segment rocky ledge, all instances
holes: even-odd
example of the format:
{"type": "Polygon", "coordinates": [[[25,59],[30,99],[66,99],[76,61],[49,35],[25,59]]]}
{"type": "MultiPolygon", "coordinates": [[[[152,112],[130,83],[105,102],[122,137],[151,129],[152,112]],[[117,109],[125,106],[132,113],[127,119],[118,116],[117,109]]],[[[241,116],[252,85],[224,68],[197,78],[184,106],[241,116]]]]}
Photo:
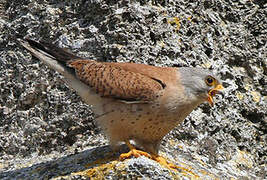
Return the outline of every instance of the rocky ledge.
{"type": "Polygon", "coordinates": [[[149,177],[151,179],[231,179],[266,179],[266,140],[266,109],[267,81],[266,58],[267,5],[265,1],[255,0],[228,1],[216,0],[193,1],[155,0],[148,1],[140,0],[131,1],[125,0],[112,1],[106,0],[74,0],[62,1],[58,0],[48,1],[31,0],[13,1],[0,0],[0,164],[0,179],[133,179],[149,177]],[[217,100],[216,105],[211,108],[205,103],[191,113],[182,124],[167,135],[162,143],[160,154],[180,167],[175,170],[169,169],[145,157],[133,158],[118,162],[118,155],[110,150],[106,140],[95,125],[93,113],[90,109],[62,80],[62,76],[35,59],[17,43],[17,37],[27,37],[37,40],[43,39],[54,43],[61,47],[70,49],[81,56],[104,61],[133,62],[162,66],[185,66],[209,68],[221,76],[225,87],[225,98],[217,100]]]}

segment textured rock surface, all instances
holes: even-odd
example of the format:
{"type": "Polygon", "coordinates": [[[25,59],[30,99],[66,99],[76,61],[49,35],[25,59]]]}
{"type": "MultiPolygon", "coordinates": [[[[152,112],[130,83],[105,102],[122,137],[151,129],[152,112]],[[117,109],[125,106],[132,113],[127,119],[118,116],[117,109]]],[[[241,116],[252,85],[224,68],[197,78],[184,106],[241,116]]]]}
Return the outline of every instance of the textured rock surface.
{"type": "Polygon", "coordinates": [[[0,179],[21,178],[87,179],[91,177],[102,178],[127,178],[148,177],[168,179],[180,178],[185,179],[201,177],[205,179],[213,179],[217,178],[228,179],[232,177],[238,179],[263,179],[266,175],[267,148],[266,123],[267,70],[266,66],[267,52],[266,44],[267,22],[267,5],[265,1],[223,1],[217,0],[195,1],[131,1],[77,0],[61,1],[57,0],[49,1],[23,0],[19,2],[1,0],[0,5],[0,151],[0,179]],[[107,142],[93,122],[93,113],[88,105],[84,104],[78,96],[64,84],[60,75],[33,58],[15,41],[18,35],[35,39],[46,39],[71,50],[81,56],[104,61],[136,62],[164,66],[199,66],[213,69],[221,75],[225,86],[225,98],[218,100],[215,107],[211,108],[205,104],[191,113],[181,126],[172,131],[164,140],[160,153],[182,167],[176,173],[144,157],[130,159],[122,162],[116,161],[117,155],[111,155],[107,142]]]}

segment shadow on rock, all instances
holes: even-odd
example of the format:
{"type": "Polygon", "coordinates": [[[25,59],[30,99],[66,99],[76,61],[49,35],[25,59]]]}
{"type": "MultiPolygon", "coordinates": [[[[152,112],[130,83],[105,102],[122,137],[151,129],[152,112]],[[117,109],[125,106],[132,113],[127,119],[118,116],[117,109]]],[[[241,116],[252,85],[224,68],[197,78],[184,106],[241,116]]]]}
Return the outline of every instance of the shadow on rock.
{"type": "Polygon", "coordinates": [[[62,176],[66,176],[70,174],[77,173],[78,176],[80,171],[81,172],[94,167],[100,166],[104,164],[107,164],[115,160],[118,160],[120,153],[127,152],[127,147],[122,145],[120,152],[115,152],[111,150],[110,146],[101,146],[103,147],[98,147],[80,152],[76,154],[73,154],[53,160],[45,162],[39,163],[32,165],[31,163],[27,168],[27,162],[25,162],[25,167],[18,169],[4,172],[0,173],[0,179],[32,179],[36,178],[41,179],[47,179],[54,178],[62,176]]]}

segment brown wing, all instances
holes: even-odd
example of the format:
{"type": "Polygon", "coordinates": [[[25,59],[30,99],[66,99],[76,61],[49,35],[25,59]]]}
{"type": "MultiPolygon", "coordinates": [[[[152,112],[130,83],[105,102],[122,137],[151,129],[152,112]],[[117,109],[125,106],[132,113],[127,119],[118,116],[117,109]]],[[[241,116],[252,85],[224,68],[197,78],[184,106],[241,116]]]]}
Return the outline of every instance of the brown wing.
{"type": "Polygon", "coordinates": [[[103,63],[90,60],[78,60],[67,63],[69,66],[75,69],[77,77],[83,82],[93,88],[97,93],[103,97],[110,97],[126,101],[145,102],[150,102],[155,100],[164,86],[161,82],[156,79],[150,77],[145,75],[127,70],[122,67],[116,65],[116,63],[103,63]]]}
{"type": "Polygon", "coordinates": [[[169,74],[167,69],[140,64],[130,63],[103,63],[90,60],[85,60],[54,45],[43,41],[40,43],[30,39],[19,39],[19,42],[35,56],[51,67],[65,76],[76,75],[81,81],[90,86],[99,94],[104,97],[111,97],[127,101],[147,102],[154,101],[159,94],[161,90],[165,88],[165,84],[169,78],[174,76],[169,74]],[[75,75],[72,69],[73,67],[75,70],[75,75]]]}
{"type": "Polygon", "coordinates": [[[124,70],[129,71],[136,73],[143,74],[141,75],[147,76],[154,79],[158,81],[163,85],[161,86],[166,86],[170,84],[172,84],[177,81],[177,70],[176,68],[168,67],[160,67],[143,64],[131,63],[111,63],[115,66],[117,66],[124,69],[124,70]]]}

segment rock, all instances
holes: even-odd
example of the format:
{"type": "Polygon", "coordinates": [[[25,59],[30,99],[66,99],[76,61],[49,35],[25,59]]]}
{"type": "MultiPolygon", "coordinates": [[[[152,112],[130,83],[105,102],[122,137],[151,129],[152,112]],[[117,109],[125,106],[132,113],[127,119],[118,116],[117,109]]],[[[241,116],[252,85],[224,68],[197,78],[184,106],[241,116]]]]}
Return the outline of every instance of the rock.
{"type": "Polygon", "coordinates": [[[121,1],[93,1],[71,0],[64,2],[56,0],[50,3],[33,0],[11,1],[1,0],[0,5],[0,170],[0,179],[87,179],[91,177],[99,179],[133,179],[140,178],[163,179],[194,179],[199,177],[203,179],[231,179],[264,179],[267,147],[266,142],[266,108],[267,71],[266,64],[266,3],[262,1],[234,1],[228,2],[219,0],[199,1],[121,1]],[[17,37],[27,37],[37,40],[48,40],[81,56],[104,61],[133,62],[164,66],[186,66],[210,68],[221,76],[225,87],[225,97],[217,100],[215,106],[211,108],[205,103],[191,113],[182,124],[167,135],[162,143],[160,154],[180,167],[177,171],[171,170],[145,157],[134,158],[118,162],[118,154],[114,154],[107,145],[107,141],[93,122],[94,117],[90,107],[82,102],[79,96],[64,83],[61,76],[34,58],[17,43],[17,37]]]}

